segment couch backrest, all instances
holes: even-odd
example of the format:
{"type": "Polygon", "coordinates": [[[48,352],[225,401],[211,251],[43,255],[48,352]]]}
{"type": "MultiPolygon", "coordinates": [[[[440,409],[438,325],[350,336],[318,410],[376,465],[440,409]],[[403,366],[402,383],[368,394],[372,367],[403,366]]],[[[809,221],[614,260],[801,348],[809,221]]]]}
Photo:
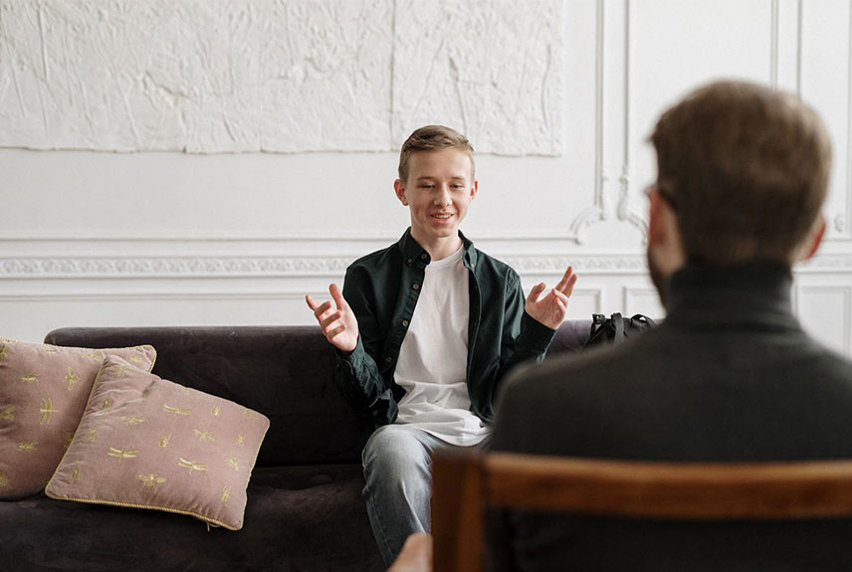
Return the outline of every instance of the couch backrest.
{"type": "MultiPolygon", "coordinates": [[[[117,347],[152,344],[158,352],[153,372],[163,378],[222,397],[263,413],[270,418],[271,424],[258,459],[259,466],[351,462],[360,462],[360,436],[356,418],[336,387],[333,377],[335,359],[333,350],[316,326],[268,326],[196,327],[111,327],[61,328],[48,333],[44,342],[62,346],[101,347],[117,347]]],[[[590,321],[568,321],[559,329],[548,355],[580,350],[589,333],[590,321]]]]}

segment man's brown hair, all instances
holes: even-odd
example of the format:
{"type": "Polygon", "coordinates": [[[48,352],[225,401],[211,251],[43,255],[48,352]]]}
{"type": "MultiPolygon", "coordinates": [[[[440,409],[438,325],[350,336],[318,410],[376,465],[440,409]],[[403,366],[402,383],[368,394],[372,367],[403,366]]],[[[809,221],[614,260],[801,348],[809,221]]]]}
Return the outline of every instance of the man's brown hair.
{"type": "Polygon", "coordinates": [[[399,179],[406,183],[408,175],[408,167],[410,158],[414,153],[449,148],[458,148],[466,153],[470,157],[472,170],[470,174],[474,175],[475,170],[472,145],[465,136],[451,128],[440,125],[427,125],[412,132],[403,144],[401,148],[398,170],[399,179]]]}
{"type": "Polygon", "coordinates": [[[729,81],[713,83],[698,89],[661,116],[650,139],[656,149],[658,165],[658,189],[675,209],[686,257],[690,263],[713,266],[728,266],[756,260],[790,263],[815,223],[827,192],[831,159],[831,145],[825,126],[815,111],[795,96],[751,83],[729,81]]]}

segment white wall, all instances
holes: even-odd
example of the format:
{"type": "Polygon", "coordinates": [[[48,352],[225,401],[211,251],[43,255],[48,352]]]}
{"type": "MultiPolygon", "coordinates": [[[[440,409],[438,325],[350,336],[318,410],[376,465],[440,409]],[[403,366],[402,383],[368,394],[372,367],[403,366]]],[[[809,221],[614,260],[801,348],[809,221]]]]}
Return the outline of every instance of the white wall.
{"type": "Polygon", "coordinates": [[[662,314],[644,267],[645,186],[654,179],[653,155],[645,140],[658,113],[698,83],[717,77],[750,78],[797,92],[821,111],[834,138],[835,162],[826,213],[831,226],[821,255],[796,270],[795,303],[805,325],[830,345],[852,356],[852,191],[850,187],[850,6],[846,0],[542,0],[530,2],[376,0],[226,1],[125,0],[107,4],[80,0],[0,0],[0,335],[35,340],[59,326],[114,325],[312,323],[302,295],[321,295],[328,281],[339,280],[351,259],[394,241],[408,223],[407,212],[391,195],[399,145],[413,127],[428,122],[446,122],[468,133],[476,147],[480,192],[462,228],[482,249],[513,264],[528,288],[541,279],[553,283],[569,263],[581,273],[569,317],[588,317],[593,311],[662,314]]]}

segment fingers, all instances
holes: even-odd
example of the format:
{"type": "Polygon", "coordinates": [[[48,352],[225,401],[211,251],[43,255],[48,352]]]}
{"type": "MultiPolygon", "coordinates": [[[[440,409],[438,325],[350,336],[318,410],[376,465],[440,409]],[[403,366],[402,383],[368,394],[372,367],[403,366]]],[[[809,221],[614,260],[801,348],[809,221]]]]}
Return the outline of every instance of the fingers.
{"type": "Polygon", "coordinates": [[[341,318],[341,312],[338,310],[331,312],[332,308],[332,301],[327,301],[318,305],[314,299],[308,294],[306,298],[308,305],[313,311],[316,318],[324,334],[329,338],[333,337],[329,335],[329,326],[341,318]]]}
{"type": "Polygon", "coordinates": [[[340,287],[336,283],[332,283],[329,287],[329,291],[338,309],[345,309],[349,307],[343,296],[340,287]]]}
{"type": "Polygon", "coordinates": [[[570,294],[567,294],[557,289],[553,289],[551,292],[555,297],[558,301],[567,306],[570,294]]]}
{"type": "Polygon", "coordinates": [[[318,321],[322,321],[324,318],[324,314],[330,310],[332,306],[332,301],[327,301],[314,308],[314,314],[318,321]]]}
{"type": "Polygon", "coordinates": [[[323,317],[320,321],[320,325],[323,331],[327,331],[331,325],[340,320],[341,316],[341,311],[335,311],[331,314],[323,317]]]}
{"type": "MultiPolygon", "coordinates": [[[[331,308],[331,302],[327,301],[320,305],[314,300],[312,296],[308,294],[305,296],[306,302],[310,309],[313,310],[315,316],[320,322],[324,319],[323,314],[331,308]]],[[[343,297],[341,289],[336,283],[329,284],[329,291],[337,308],[341,310],[350,308],[343,297]]]]}
{"type": "Polygon", "coordinates": [[[575,285],[577,283],[578,277],[575,273],[569,279],[565,287],[559,290],[567,296],[571,296],[575,285]]]}
{"type": "Polygon", "coordinates": [[[325,331],[326,338],[330,341],[333,341],[334,337],[342,332],[347,328],[343,325],[338,326],[338,327],[331,330],[325,331]]]}
{"type": "Polygon", "coordinates": [[[535,285],[531,290],[526,300],[530,303],[535,303],[540,295],[546,287],[546,283],[542,282],[535,285]]]}
{"type": "Polygon", "coordinates": [[[333,283],[328,286],[333,300],[328,300],[319,304],[309,295],[305,296],[306,303],[313,312],[321,328],[323,334],[327,340],[342,350],[349,352],[353,351],[356,346],[358,333],[357,323],[351,309],[343,297],[340,287],[333,283]],[[346,334],[337,339],[340,334],[346,334]]]}
{"type": "Polygon", "coordinates": [[[562,313],[567,311],[568,302],[570,294],[566,294],[558,290],[554,289],[552,292],[555,302],[559,308],[562,313]]]}
{"type": "Polygon", "coordinates": [[[560,291],[570,296],[576,283],[578,276],[573,271],[573,267],[569,265],[560,281],[556,286],[555,289],[560,291]]]}
{"type": "MultiPolygon", "coordinates": [[[[326,338],[332,342],[337,335],[347,330],[347,327],[341,320],[342,313],[338,310],[336,310],[331,313],[323,316],[322,318],[318,318],[321,329],[326,338]]],[[[326,302],[326,306],[330,307],[331,302],[326,302]]]]}

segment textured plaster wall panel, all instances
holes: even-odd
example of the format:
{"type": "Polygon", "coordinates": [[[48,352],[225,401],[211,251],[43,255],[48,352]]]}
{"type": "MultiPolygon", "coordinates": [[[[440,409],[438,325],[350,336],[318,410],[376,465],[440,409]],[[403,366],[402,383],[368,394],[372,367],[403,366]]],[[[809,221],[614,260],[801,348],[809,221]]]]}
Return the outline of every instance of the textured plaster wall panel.
{"type": "Polygon", "coordinates": [[[553,154],[560,152],[559,61],[561,20],[558,0],[538,0],[532,4],[509,2],[409,2],[390,0],[114,0],[108,3],[85,0],[0,0],[0,146],[42,149],[86,149],[112,151],[271,152],[332,151],[394,151],[412,126],[441,120],[471,131],[481,152],[553,154]]]}
{"type": "Polygon", "coordinates": [[[109,3],[84,0],[0,0],[0,145],[43,149],[60,148],[128,151],[141,150],[186,150],[192,152],[247,151],[385,150],[388,146],[392,6],[384,1],[248,0],[117,0],[109,3]]]}
{"type": "Polygon", "coordinates": [[[390,133],[388,122],[392,44],[392,4],[385,0],[309,0],[273,2],[242,0],[238,3],[251,7],[262,5],[267,8],[262,15],[262,33],[257,50],[261,57],[259,93],[262,98],[262,130],[261,149],[273,151],[336,150],[348,151],[353,150],[379,151],[389,149],[390,133]]]}
{"type": "Polygon", "coordinates": [[[425,123],[441,122],[461,128],[475,143],[478,150],[510,154],[532,154],[557,155],[561,153],[561,102],[562,2],[551,0],[473,2],[466,0],[443,0],[437,3],[418,0],[398,0],[396,11],[393,88],[394,138],[401,141],[413,129],[425,123]]]}

